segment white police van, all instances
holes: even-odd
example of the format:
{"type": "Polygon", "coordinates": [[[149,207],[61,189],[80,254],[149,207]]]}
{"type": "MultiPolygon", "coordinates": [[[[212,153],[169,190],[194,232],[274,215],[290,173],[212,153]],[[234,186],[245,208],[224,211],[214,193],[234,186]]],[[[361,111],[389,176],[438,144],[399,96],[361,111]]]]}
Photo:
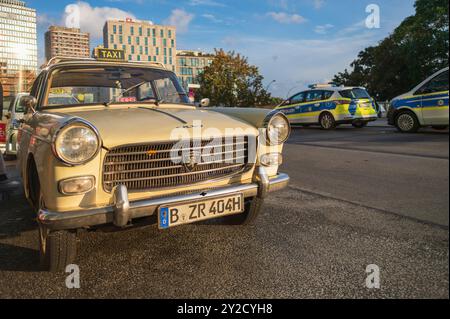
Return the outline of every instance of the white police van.
{"type": "Polygon", "coordinates": [[[438,130],[448,129],[449,123],[449,68],[447,67],[439,71],[428,78],[410,91],[395,98],[391,101],[388,113],[388,123],[395,126],[399,131],[409,133],[417,132],[420,127],[430,126],[438,130]]]}

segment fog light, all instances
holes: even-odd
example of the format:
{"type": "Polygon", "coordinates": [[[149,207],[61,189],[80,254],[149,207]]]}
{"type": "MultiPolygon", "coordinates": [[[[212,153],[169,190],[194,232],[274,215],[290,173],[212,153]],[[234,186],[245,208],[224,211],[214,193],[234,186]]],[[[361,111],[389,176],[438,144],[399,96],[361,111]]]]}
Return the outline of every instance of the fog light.
{"type": "Polygon", "coordinates": [[[86,176],[84,177],[79,177],[63,180],[59,182],[59,190],[61,194],[68,195],[77,195],[86,193],[90,191],[94,188],[95,182],[95,176],[86,176]]]}
{"type": "Polygon", "coordinates": [[[278,166],[282,164],[283,160],[282,154],[280,153],[271,153],[267,154],[263,154],[260,159],[260,163],[264,166],[278,166]]]}

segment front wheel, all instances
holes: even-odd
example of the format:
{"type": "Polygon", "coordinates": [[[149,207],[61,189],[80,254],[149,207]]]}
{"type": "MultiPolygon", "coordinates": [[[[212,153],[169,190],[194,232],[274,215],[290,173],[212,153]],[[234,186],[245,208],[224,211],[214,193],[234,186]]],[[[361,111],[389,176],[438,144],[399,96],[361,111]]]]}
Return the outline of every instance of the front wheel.
{"type": "Polygon", "coordinates": [[[336,122],[332,114],[327,112],[321,114],[319,119],[319,123],[322,129],[327,130],[331,130],[336,128],[337,126],[336,122]]]}
{"type": "Polygon", "coordinates": [[[77,253],[77,236],[75,232],[69,231],[61,231],[49,232],[44,226],[40,225],[39,227],[40,247],[40,258],[41,266],[44,270],[52,272],[64,272],[67,266],[75,262],[77,253]]]}
{"type": "Polygon", "coordinates": [[[400,132],[405,133],[414,133],[418,131],[420,127],[420,124],[415,114],[410,111],[405,111],[396,116],[395,125],[400,132]]]}
{"type": "MultiPolygon", "coordinates": [[[[46,271],[55,272],[61,272],[65,271],[66,266],[75,263],[77,252],[77,235],[75,231],[50,231],[38,221],[39,231],[39,247],[41,268],[46,271]]],[[[30,170],[28,175],[29,180],[28,184],[30,188],[30,199],[36,212],[39,213],[40,209],[45,208],[44,198],[40,187],[39,178],[35,166],[30,164],[30,170]]]]}
{"type": "Polygon", "coordinates": [[[225,218],[225,223],[229,225],[250,225],[255,221],[259,214],[262,208],[264,201],[263,199],[255,197],[245,203],[245,211],[241,214],[230,216],[225,218]]]}

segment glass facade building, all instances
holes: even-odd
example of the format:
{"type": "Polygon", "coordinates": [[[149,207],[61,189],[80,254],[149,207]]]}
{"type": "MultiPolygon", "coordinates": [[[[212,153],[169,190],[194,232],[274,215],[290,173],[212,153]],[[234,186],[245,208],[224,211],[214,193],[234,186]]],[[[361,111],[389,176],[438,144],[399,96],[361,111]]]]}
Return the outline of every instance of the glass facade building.
{"type": "Polygon", "coordinates": [[[35,9],[26,7],[25,1],[11,0],[0,0],[0,80],[3,85],[6,96],[14,94],[18,92],[28,91],[37,71],[37,46],[36,23],[36,13],[35,9]]]}

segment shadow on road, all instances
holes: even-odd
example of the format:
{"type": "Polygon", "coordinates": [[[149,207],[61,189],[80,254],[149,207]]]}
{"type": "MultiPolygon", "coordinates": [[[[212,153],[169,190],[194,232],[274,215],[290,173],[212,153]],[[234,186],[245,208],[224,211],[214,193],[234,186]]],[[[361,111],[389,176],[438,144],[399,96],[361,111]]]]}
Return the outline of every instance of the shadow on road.
{"type": "Polygon", "coordinates": [[[41,270],[39,267],[39,252],[33,249],[1,243],[0,244],[0,271],[28,272],[40,272],[41,270]]]}

